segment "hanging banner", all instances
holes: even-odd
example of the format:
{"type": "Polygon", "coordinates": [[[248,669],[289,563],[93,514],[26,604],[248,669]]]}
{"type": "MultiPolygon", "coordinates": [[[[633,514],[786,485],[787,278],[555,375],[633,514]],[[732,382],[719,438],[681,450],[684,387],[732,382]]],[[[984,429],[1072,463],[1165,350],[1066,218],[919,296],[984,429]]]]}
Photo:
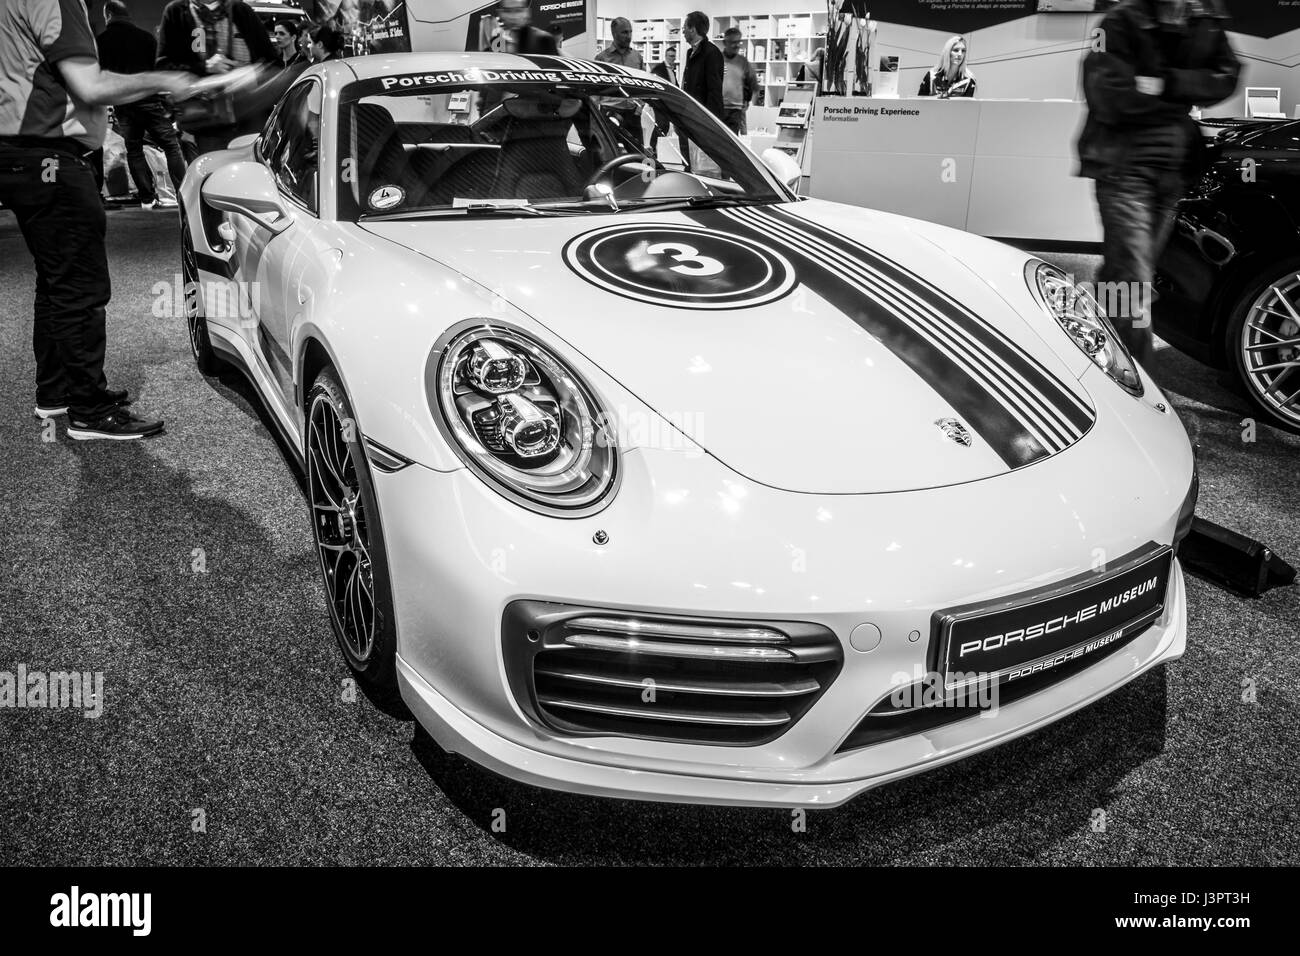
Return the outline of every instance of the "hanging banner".
{"type": "Polygon", "coordinates": [[[1037,0],[848,0],[843,8],[856,7],[862,10],[854,15],[869,15],[872,20],[882,24],[891,24],[940,30],[956,34],[963,34],[1030,16],[1037,12],[1037,0]]]}
{"type": "MultiPolygon", "coordinates": [[[[877,22],[938,30],[959,35],[1041,13],[1063,14],[1100,13],[1114,8],[1119,0],[844,0],[842,7],[856,16],[868,15],[877,22]]],[[[1227,10],[1232,32],[1258,37],[1271,38],[1300,28],[1300,0],[1219,0],[1218,6],[1227,10]]]]}

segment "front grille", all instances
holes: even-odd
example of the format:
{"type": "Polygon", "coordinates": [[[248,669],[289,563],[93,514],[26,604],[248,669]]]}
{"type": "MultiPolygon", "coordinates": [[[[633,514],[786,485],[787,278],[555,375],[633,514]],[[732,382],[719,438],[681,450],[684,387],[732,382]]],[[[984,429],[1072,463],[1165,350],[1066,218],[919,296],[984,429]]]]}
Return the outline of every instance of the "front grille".
{"type": "Polygon", "coordinates": [[[648,615],[520,600],[508,606],[503,618],[503,649],[511,688],[522,709],[555,732],[571,735],[616,735],[672,741],[752,746],[772,740],[793,726],[834,680],[842,665],[842,648],[832,631],[808,623],[737,621],[648,615]]]}
{"type": "MultiPolygon", "coordinates": [[[[976,718],[987,711],[973,706],[921,706],[903,710],[894,708],[892,696],[883,699],[862,719],[836,751],[841,753],[932,730],[958,721],[976,718]]],[[[1123,648],[1149,629],[1149,625],[1089,655],[1034,675],[1001,685],[998,690],[998,707],[1014,703],[1068,679],[1093,666],[1123,648]]]]}

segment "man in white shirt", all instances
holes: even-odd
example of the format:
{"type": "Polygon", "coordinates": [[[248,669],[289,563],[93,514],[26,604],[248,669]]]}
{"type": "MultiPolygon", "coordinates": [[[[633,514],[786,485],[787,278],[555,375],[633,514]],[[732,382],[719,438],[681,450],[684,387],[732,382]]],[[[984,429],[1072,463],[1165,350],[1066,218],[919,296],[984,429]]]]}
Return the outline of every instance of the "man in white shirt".
{"type": "Polygon", "coordinates": [[[743,34],[738,28],[732,27],[725,31],[723,39],[723,58],[724,66],[723,89],[723,121],[734,133],[741,135],[747,132],[745,116],[757,85],[756,71],[744,55],[739,52],[743,34]]]}
{"type": "MultiPolygon", "coordinates": [[[[641,53],[631,46],[633,27],[628,18],[618,17],[611,24],[612,45],[603,50],[595,56],[595,61],[614,64],[637,70],[646,70],[641,53]]],[[[642,140],[641,132],[640,109],[638,102],[629,98],[605,97],[601,100],[602,109],[638,141],[642,140]]]]}

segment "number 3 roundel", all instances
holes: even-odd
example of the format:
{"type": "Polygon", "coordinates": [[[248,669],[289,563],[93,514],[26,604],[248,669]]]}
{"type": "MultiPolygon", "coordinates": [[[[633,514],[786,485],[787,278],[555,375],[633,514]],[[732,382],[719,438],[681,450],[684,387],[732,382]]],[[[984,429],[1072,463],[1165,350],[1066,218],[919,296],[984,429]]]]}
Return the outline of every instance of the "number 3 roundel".
{"type": "Polygon", "coordinates": [[[730,309],[757,306],[783,297],[795,286],[795,273],[788,260],[772,249],[739,236],[690,225],[631,223],[605,227],[571,239],[564,248],[565,263],[579,276],[597,286],[621,296],[658,305],[697,309],[730,309]]]}

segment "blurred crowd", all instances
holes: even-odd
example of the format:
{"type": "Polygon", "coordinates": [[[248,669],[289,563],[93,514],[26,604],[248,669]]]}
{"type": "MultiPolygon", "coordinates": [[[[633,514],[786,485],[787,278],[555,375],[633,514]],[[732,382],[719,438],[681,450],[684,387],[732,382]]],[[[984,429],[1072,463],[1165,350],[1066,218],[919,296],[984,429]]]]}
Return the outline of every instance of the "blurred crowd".
{"type": "MultiPolygon", "coordinates": [[[[134,23],[126,0],[107,0],[103,9],[105,28],[96,38],[100,65],[117,74],[134,75],[157,69],[181,71],[199,77],[226,74],[242,67],[256,67],[256,75],[238,86],[240,91],[195,97],[175,106],[159,94],[113,108],[98,163],[101,190],[114,197],[129,196],[132,185],[141,206],[155,209],[172,207],[187,164],[201,153],[223,148],[236,136],[259,130],[280,94],[312,63],[344,58],[356,33],[356,3],[315,8],[324,22],[315,22],[304,10],[290,6],[258,11],[243,0],[173,0],[165,7],[156,36],[134,23]]],[[[121,205],[105,198],[107,206],[121,205]]]]}

